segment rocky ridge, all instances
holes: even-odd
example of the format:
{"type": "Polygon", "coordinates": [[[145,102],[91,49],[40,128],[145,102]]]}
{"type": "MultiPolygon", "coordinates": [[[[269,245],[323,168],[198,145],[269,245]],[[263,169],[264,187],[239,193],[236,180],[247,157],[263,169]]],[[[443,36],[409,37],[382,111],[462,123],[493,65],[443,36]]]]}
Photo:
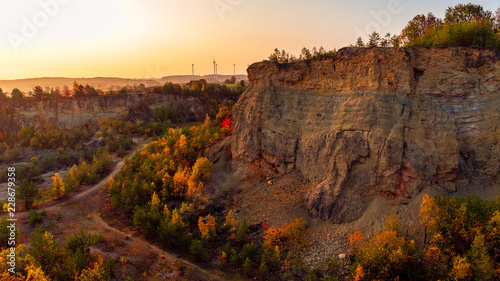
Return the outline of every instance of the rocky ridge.
{"type": "Polygon", "coordinates": [[[500,52],[473,48],[343,48],[331,59],[306,61],[288,64],[278,64],[265,61],[251,65],[248,70],[250,86],[235,106],[233,115],[234,131],[231,148],[233,158],[241,163],[258,165],[270,176],[279,176],[297,170],[314,185],[304,196],[304,205],[310,214],[337,223],[354,221],[361,216],[375,196],[382,196],[390,203],[398,204],[407,202],[427,186],[437,186],[444,191],[452,193],[466,185],[472,177],[482,175],[497,177],[500,169],[500,52]]]}
{"type": "Polygon", "coordinates": [[[166,107],[171,106],[176,107],[179,113],[181,121],[186,121],[203,120],[205,109],[201,101],[195,98],[169,95],[153,94],[131,94],[129,95],[104,96],[69,98],[64,98],[48,100],[41,100],[5,101],[0,103],[0,107],[2,111],[0,118],[0,128],[4,131],[16,131],[23,127],[39,128],[47,125],[54,125],[62,129],[71,129],[87,124],[96,124],[102,118],[110,118],[122,120],[139,120],[151,117],[154,109],[161,106],[166,107]]]}

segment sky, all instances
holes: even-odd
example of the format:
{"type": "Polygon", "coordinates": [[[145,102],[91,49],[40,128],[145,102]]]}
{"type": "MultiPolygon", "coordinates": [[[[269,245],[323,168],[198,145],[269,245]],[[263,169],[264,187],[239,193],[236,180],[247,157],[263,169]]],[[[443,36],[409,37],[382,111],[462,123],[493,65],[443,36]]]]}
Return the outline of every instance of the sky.
{"type": "MultiPolygon", "coordinates": [[[[398,34],[415,15],[430,12],[442,18],[447,7],[470,1],[424,0],[372,0],[368,1],[324,0],[94,0],[24,0],[12,1],[2,0],[0,4],[0,79],[15,79],[39,77],[97,77],[158,78],[168,75],[189,75],[195,63],[195,75],[213,74],[213,58],[217,61],[219,74],[232,74],[236,64],[236,74],[245,74],[248,65],[267,58],[275,47],[297,55],[303,47],[323,46],[326,50],[337,49],[354,43],[356,38],[360,36],[365,40],[370,32],[398,34]]],[[[473,1],[494,12],[500,5],[499,0],[473,1]]]]}

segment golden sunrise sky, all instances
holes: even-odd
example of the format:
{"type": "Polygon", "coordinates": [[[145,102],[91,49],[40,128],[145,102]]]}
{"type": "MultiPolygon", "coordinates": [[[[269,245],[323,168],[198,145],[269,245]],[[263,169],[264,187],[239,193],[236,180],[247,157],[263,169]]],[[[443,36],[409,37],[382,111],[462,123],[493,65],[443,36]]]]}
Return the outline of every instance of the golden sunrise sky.
{"type": "MultiPolygon", "coordinates": [[[[327,49],[340,48],[354,43],[359,35],[366,41],[368,31],[376,30],[380,33],[398,33],[414,15],[431,11],[441,18],[446,8],[462,2],[439,0],[379,0],[363,1],[313,0],[308,1],[290,0],[35,0],[2,0],[0,4],[0,79],[11,79],[41,77],[94,77],[159,78],[166,75],[191,74],[191,62],[196,65],[196,74],[208,74],[213,72],[212,57],[218,62],[218,73],[232,75],[234,62],[238,74],[246,73],[247,65],[267,58],[276,46],[298,55],[302,47],[323,46],[327,49]]],[[[494,12],[499,6],[499,1],[473,1],[494,12]]]]}

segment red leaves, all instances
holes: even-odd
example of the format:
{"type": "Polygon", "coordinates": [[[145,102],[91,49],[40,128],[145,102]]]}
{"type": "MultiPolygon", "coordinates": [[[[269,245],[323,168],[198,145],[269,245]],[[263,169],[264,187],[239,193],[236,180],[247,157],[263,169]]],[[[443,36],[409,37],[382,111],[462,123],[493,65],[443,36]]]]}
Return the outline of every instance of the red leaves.
{"type": "Polygon", "coordinates": [[[223,129],[228,129],[232,131],[233,130],[232,121],[228,114],[226,117],[220,124],[223,129]]]}
{"type": "Polygon", "coordinates": [[[269,225],[267,221],[265,222],[264,222],[262,226],[263,226],[264,230],[267,230],[269,227],[269,225]]]}

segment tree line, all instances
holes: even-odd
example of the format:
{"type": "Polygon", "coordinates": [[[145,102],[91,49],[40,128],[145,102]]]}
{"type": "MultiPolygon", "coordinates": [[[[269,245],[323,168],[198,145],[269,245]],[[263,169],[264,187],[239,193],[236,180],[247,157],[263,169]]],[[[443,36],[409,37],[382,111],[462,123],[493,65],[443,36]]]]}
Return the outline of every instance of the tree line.
{"type": "Polygon", "coordinates": [[[363,238],[362,232],[357,231],[349,236],[351,248],[351,275],[354,280],[491,280],[497,280],[500,275],[500,198],[488,201],[482,201],[476,194],[465,198],[449,196],[441,196],[431,197],[425,194],[420,208],[421,224],[424,229],[423,241],[417,243],[416,238],[403,229],[398,218],[394,215],[390,214],[384,225],[383,230],[371,238],[363,238]]]}
{"type": "Polygon", "coordinates": [[[383,38],[375,31],[369,35],[367,43],[363,43],[363,39],[358,37],[355,44],[356,47],[395,47],[404,46],[408,47],[421,46],[435,47],[440,46],[475,46],[496,49],[500,49],[500,8],[496,10],[495,15],[492,11],[486,10],[480,5],[470,3],[466,4],[459,4],[455,6],[447,8],[443,19],[436,17],[431,11],[426,15],[420,14],[411,19],[398,36],[387,33],[383,38]]]}

